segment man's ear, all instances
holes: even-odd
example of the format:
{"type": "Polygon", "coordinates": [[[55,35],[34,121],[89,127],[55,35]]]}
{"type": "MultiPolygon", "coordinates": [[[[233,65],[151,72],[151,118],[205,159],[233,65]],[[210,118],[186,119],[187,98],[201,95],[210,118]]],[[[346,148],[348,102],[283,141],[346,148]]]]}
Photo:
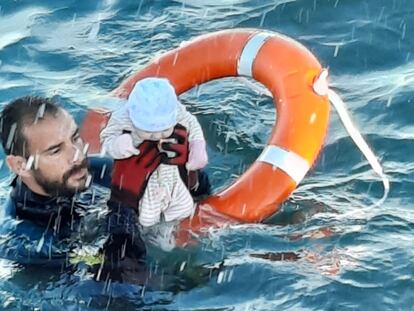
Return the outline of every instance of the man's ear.
{"type": "Polygon", "coordinates": [[[6,162],[11,171],[13,172],[17,175],[21,177],[25,177],[30,175],[31,173],[30,168],[26,170],[27,166],[27,161],[24,157],[20,156],[13,155],[9,155],[7,156],[6,157],[6,162]]]}

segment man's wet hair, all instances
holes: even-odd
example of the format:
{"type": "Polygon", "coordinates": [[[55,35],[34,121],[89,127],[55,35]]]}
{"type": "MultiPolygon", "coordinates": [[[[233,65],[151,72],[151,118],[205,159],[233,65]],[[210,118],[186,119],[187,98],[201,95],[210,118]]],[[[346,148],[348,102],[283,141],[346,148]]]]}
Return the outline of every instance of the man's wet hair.
{"type": "Polygon", "coordinates": [[[29,152],[27,149],[27,141],[23,132],[25,127],[40,121],[47,116],[56,116],[61,107],[52,100],[53,99],[35,96],[27,96],[25,97],[17,98],[5,106],[0,115],[0,137],[2,145],[6,155],[16,155],[25,157],[29,157],[29,152]]]}

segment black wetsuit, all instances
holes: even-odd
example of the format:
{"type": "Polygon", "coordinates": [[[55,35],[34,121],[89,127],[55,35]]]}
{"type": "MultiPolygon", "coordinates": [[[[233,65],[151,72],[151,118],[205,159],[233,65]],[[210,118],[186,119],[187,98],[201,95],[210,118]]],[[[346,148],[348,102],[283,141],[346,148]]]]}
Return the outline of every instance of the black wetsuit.
{"type": "Polygon", "coordinates": [[[93,177],[92,186],[85,191],[74,196],[47,197],[32,192],[27,186],[16,179],[12,185],[12,190],[9,197],[0,213],[0,257],[12,260],[21,264],[34,264],[61,268],[70,267],[73,258],[84,241],[86,236],[91,236],[93,231],[98,236],[105,240],[98,253],[101,259],[96,277],[100,279],[110,278],[122,281],[123,270],[142,269],[146,254],[145,246],[140,236],[136,211],[117,202],[108,202],[104,205],[103,187],[110,188],[112,161],[108,159],[90,158],[90,169],[93,177]],[[93,215],[88,215],[88,209],[97,204],[98,201],[102,207],[93,215]],[[89,218],[89,223],[84,219],[89,218]]]}

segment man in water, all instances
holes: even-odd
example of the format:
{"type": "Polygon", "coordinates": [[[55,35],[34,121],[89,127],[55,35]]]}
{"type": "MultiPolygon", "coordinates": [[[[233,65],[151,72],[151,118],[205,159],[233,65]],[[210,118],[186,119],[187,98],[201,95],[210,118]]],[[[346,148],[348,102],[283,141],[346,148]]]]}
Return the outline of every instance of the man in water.
{"type": "Polygon", "coordinates": [[[103,219],[102,227],[107,238],[100,248],[99,254],[101,259],[96,262],[95,277],[99,280],[129,281],[134,272],[143,270],[146,253],[146,248],[140,235],[137,218],[137,204],[129,204],[131,197],[138,200],[145,187],[148,177],[162,161],[162,157],[157,148],[150,143],[143,146],[139,155],[129,159],[127,164],[115,165],[113,173],[117,178],[110,179],[112,161],[103,159],[87,159],[86,148],[73,118],[69,113],[49,99],[38,97],[24,97],[15,100],[4,107],[1,114],[0,137],[6,156],[5,160],[10,170],[16,175],[12,183],[12,190],[8,199],[0,214],[0,236],[6,236],[0,243],[0,257],[10,259],[23,264],[38,264],[50,266],[70,267],[71,257],[81,247],[82,237],[86,230],[85,216],[96,198],[94,187],[98,184],[111,188],[111,194],[107,204],[108,210],[103,219]]]}

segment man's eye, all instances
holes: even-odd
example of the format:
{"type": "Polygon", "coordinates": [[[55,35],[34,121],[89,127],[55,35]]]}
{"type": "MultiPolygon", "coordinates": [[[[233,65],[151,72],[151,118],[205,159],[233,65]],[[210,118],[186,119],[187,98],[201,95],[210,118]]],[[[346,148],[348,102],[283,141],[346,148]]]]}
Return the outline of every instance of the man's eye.
{"type": "Polygon", "coordinates": [[[60,152],[60,148],[54,148],[56,149],[52,149],[50,153],[51,155],[55,155],[59,153],[60,152]]]}
{"type": "Polygon", "coordinates": [[[80,135],[79,134],[75,136],[74,135],[73,140],[76,142],[82,139],[80,135]]]}

